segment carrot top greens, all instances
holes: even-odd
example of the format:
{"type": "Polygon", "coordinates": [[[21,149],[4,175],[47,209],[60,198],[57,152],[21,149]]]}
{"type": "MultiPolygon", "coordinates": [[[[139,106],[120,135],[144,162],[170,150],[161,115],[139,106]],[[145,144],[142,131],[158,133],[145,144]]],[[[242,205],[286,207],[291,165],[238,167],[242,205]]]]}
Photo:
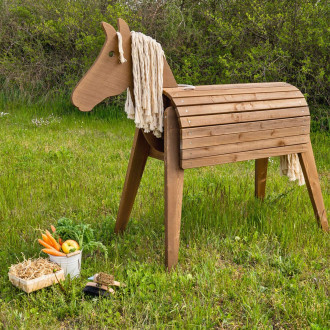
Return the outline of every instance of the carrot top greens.
{"type": "Polygon", "coordinates": [[[64,217],[59,219],[56,225],[56,234],[61,237],[63,241],[70,239],[76,240],[80,246],[81,250],[92,253],[96,250],[101,250],[107,259],[108,253],[107,249],[102,242],[96,241],[94,235],[94,231],[89,224],[79,223],[75,223],[70,219],[64,217]]]}

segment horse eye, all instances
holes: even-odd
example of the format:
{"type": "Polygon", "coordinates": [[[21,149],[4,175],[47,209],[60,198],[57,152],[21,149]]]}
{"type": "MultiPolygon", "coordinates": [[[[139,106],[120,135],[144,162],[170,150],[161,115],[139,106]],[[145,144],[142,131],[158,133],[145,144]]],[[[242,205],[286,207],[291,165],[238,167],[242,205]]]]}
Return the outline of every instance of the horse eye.
{"type": "Polygon", "coordinates": [[[109,53],[109,57],[113,57],[115,55],[114,51],[110,51],[109,53]]]}

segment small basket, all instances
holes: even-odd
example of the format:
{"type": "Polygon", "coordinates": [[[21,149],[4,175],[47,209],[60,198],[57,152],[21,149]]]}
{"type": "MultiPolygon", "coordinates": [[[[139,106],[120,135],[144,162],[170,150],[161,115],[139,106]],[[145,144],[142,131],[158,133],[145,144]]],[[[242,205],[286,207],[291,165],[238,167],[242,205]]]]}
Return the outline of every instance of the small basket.
{"type": "Polygon", "coordinates": [[[79,277],[81,268],[81,262],[82,252],[79,250],[72,253],[70,253],[63,257],[50,255],[49,256],[50,261],[51,261],[61,266],[61,267],[64,271],[65,276],[71,275],[69,276],[72,278],[79,277]]]}
{"type": "Polygon", "coordinates": [[[8,274],[10,282],[15,286],[21,289],[27,293],[29,293],[49,286],[54,285],[53,284],[65,279],[63,268],[55,273],[47,275],[43,275],[37,278],[29,280],[22,279],[11,274],[10,273],[8,274]]]}

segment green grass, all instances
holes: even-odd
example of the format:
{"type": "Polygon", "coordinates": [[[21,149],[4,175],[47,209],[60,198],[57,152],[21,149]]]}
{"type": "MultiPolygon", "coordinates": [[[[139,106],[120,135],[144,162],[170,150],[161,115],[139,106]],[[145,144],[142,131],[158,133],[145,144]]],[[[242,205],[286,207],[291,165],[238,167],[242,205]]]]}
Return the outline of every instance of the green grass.
{"type": "MultiPolygon", "coordinates": [[[[134,130],[134,124],[125,118],[121,110],[102,107],[91,113],[80,113],[65,101],[34,104],[27,104],[2,98],[0,102],[0,112],[10,113],[0,118],[0,325],[4,328],[45,328],[49,329],[70,328],[161,328],[165,327],[192,328],[198,327],[295,328],[325,329],[329,327],[329,236],[320,230],[316,223],[306,188],[279,176],[278,159],[271,159],[267,184],[267,197],[263,203],[254,198],[254,161],[188,170],[185,174],[179,265],[175,271],[167,273],[164,266],[163,163],[152,158],[148,161],[127,231],[122,237],[114,235],[114,225],[128,162],[134,130]],[[91,224],[97,232],[97,237],[109,248],[109,259],[104,261],[102,254],[84,255],[81,278],[65,282],[66,295],[56,285],[28,295],[12,286],[7,277],[8,267],[23,257],[38,257],[40,249],[36,241],[38,235],[37,228],[45,228],[62,216],[91,224]],[[100,271],[112,273],[119,280],[126,283],[127,287],[118,291],[111,299],[90,299],[81,295],[88,276],[100,271]],[[44,125],[36,126],[34,118],[44,125]]],[[[328,132],[311,134],[326,207],[329,211],[330,139],[328,132]]]]}

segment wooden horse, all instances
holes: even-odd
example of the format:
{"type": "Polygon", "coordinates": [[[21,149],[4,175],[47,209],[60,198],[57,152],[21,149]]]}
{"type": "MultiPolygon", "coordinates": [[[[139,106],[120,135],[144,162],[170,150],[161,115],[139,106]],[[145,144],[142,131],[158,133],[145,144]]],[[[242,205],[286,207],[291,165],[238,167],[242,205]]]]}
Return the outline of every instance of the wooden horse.
{"type": "MultiPolygon", "coordinates": [[[[177,264],[178,258],[183,184],[184,169],[254,159],[255,163],[255,197],[263,198],[265,194],[268,157],[298,153],[306,184],[316,217],[323,230],[328,231],[328,223],[309,135],[310,127],[310,119],[308,106],[302,94],[296,87],[283,82],[198,86],[192,91],[178,86],[168,64],[164,58],[164,68],[163,89],[165,110],[164,121],[164,137],[158,138],[137,128],[136,130],[115,228],[116,233],[124,231],[128,222],[147,159],[151,157],[165,161],[165,226],[166,266],[170,269],[177,264]]],[[[123,48],[127,63],[120,64],[118,57],[118,41],[115,29],[107,23],[102,23],[106,36],[106,41],[96,61],[78,84],[72,94],[72,102],[82,111],[90,111],[97,104],[109,96],[117,95],[129,88],[133,96],[133,87],[130,31],[128,25],[119,18],[118,25],[123,41],[123,48]]]]}

